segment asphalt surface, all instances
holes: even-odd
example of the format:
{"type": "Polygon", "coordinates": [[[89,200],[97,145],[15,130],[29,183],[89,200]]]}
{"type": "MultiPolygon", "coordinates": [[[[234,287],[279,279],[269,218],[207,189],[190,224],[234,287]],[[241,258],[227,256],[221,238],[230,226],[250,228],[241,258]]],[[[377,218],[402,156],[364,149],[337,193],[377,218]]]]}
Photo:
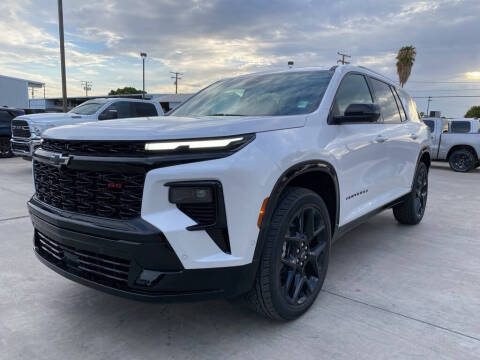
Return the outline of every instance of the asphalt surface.
{"type": "Polygon", "coordinates": [[[285,323],[269,321],[237,305],[222,301],[173,304],[147,304],[107,295],[64,279],[40,263],[32,253],[32,228],[25,204],[32,193],[30,164],[22,159],[0,159],[0,359],[83,359],[364,359],[480,359],[480,170],[466,174],[454,173],[444,164],[434,164],[430,174],[430,194],[425,217],[420,225],[412,227],[397,225],[390,210],[378,215],[348,234],[334,245],[328,274],[324,289],[308,313],[296,321],[285,323]]]}

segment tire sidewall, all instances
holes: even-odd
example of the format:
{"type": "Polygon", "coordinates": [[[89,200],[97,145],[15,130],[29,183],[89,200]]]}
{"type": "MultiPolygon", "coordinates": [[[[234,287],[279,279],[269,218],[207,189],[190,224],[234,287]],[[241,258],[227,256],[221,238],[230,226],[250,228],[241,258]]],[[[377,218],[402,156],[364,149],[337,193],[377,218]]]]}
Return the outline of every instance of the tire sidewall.
{"type": "Polygon", "coordinates": [[[476,161],[475,157],[470,150],[455,150],[451,155],[449,160],[449,164],[452,170],[456,171],[457,172],[468,172],[475,168],[476,161]],[[464,154],[468,156],[469,158],[469,163],[470,163],[468,168],[464,169],[457,168],[454,164],[454,160],[456,156],[461,155],[459,154],[464,154]]]}
{"type": "Polygon", "coordinates": [[[321,197],[310,191],[308,191],[305,195],[298,198],[291,206],[289,210],[283,217],[281,225],[278,230],[274,231],[274,235],[269,231],[267,236],[273,236],[275,237],[272,249],[271,259],[272,263],[270,275],[270,290],[272,297],[272,303],[281,317],[287,319],[292,319],[302,315],[312,305],[321,289],[327,272],[330,254],[331,242],[331,224],[327,208],[321,197]],[[324,270],[319,280],[320,284],[314,294],[307,299],[302,305],[292,305],[287,302],[281,293],[280,276],[279,278],[280,264],[279,259],[281,256],[285,233],[293,216],[304,206],[311,206],[318,209],[325,222],[327,242],[324,270]]]}

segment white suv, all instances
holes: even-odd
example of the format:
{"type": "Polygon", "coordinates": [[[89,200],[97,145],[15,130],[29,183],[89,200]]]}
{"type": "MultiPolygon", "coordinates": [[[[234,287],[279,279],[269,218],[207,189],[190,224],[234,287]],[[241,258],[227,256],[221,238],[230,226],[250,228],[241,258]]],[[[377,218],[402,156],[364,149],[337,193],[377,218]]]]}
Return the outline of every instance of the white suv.
{"type": "Polygon", "coordinates": [[[411,98],[387,78],[361,67],[340,66],[329,68],[307,68],[247,75],[218,81],[191,98],[167,117],[131,120],[127,119],[59,127],[45,131],[42,146],[35,151],[33,164],[36,192],[28,204],[35,230],[35,252],[43,263],[64,276],[83,284],[111,293],[149,301],[158,301],[184,298],[241,297],[266,316],[278,319],[294,319],[307,310],[320,291],[327,271],[331,244],[347,231],[382,210],[392,208],[395,218],[402,224],[418,224],[426,208],[429,160],[429,130],[419,119],[415,105],[411,98]]]}

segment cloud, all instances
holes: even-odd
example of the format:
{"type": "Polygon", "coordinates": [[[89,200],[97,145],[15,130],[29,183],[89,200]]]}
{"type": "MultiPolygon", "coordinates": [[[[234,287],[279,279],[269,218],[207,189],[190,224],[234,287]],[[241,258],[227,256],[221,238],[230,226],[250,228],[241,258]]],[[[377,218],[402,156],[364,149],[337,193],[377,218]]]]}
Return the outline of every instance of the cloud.
{"type": "MultiPolygon", "coordinates": [[[[141,67],[140,52],[147,52],[147,91],[170,92],[174,89],[169,71],[184,72],[180,85],[181,92],[193,92],[220,78],[244,73],[269,69],[285,68],[288,60],[294,60],[296,66],[333,65],[338,58],[337,51],[342,50],[352,55],[351,63],[370,67],[396,80],[395,55],[401,46],[413,44],[417,49],[417,58],[407,87],[414,95],[428,93],[422,90],[445,90],[446,84],[422,84],[413,82],[470,78],[480,67],[480,44],[477,39],[478,17],[480,3],[475,0],[445,0],[427,1],[405,0],[339,0],[334,2],[270,0],[243,1],[223,0],[167,0],[146,2],[142,0],[64,0],[64,12],[67,47],[66,51],[69,95],[81,94],[80,80],[92,80],[94,93],[105,94],[111,89],[128,85],[141,88],[141,67]]],[[[5,74],[22,74],[33,79],[45,79],[50,86],[49,95],[58,95],[59,88],[58,33],[55,2],[42,2],[3,0],[0,6],[4,19],[0,25],[1,36],[0,71],[5,74]]],[[[443,111],[452,115],[460,115],[468,104],[456,99],[458,105],[446,104],[443,111]]],[[[451,83],[448,89],[456,89],[451,83]]]]}

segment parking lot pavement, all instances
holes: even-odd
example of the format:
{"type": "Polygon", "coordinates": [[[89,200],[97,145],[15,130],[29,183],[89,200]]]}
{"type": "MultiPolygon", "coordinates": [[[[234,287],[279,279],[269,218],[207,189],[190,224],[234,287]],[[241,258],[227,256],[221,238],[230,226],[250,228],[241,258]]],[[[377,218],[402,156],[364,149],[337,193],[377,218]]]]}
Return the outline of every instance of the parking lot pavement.
{"type": "Polygon", "coordinates": [[[0,326],[0,359],[261,359],[349,359],[406,358],[465,359],[480,358],[480,209],[480,171],[464,174],[454,173],[444,164],[434,164],[430,174],[430,193],[426,214],[422,223],[416,227],[401,226],[394,221],[390,210],[382,213],[348,234],[333,246],[329,271],[324,289],[310,311],[297,321],[286,323],[268,321],[236,305],[224,301],[175,304],[145,304],[104,294],[64,279],[41,264],[33,257],[31,240],[32,230],[25,204],[32,191],[29,163],[19,159],[1,159],[0,164],[0,326]]]}

